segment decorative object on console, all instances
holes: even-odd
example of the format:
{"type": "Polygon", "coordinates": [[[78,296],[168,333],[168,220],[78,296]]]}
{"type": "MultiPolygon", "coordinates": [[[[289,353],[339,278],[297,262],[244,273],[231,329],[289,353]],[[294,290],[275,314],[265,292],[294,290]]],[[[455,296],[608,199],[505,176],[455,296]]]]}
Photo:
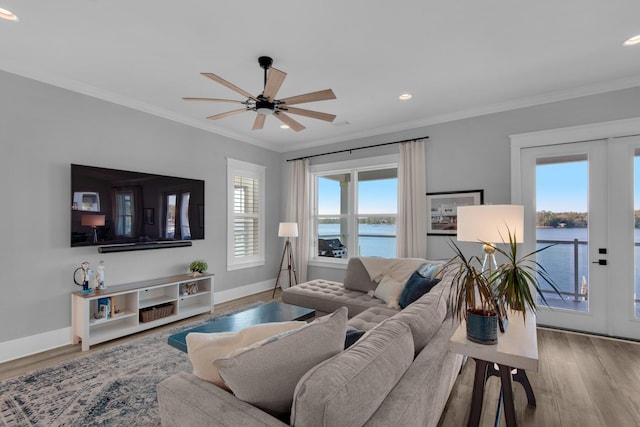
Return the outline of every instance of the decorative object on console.
{"type": "Polygon", "coordinates": [[[483,190],[471,190],[467,191],[427,193],[427,235],[443,235],[456,236],[458,227],[457,207],[471,205],[481,205],[483,202],[483,190]]]}
{"type": "Polygon", "coordinates": [[[206,272],[208,268],[208,263],[203,260],[197,260],[190,263],[189,268],[191,272],[190,276],[195,277],[197,277],[201,275],[206,272]]]}
{"type": "Polygon", "coordinates": [[[95,244],[98,242],[97,233],[97,227],[101,227],[105,226],[105,215],[93,215],[85,214],[81,216],[81,225],[91,227],[91,232],[90,239],[93,244],[95,244]]]}
{"type": "Polygon", "coordinates": [[[90,292],[91,290],[89,285],[90,281],[90,278],[93,273],[90,266],[89,262],[83,262],[80,267],[74,270],[73,277],[75,284],[82,287],[83,292],[90,292]],[[79,281],[77,276],[80,271],[81,278],[79,281]]]}
{"type": "Polygon", "coordinates": [[[181,284],[180,294],[184,296],[193,295],[197,294],[198,290],[198,286],[197,282],[191,282],[189,283],[181,284]]]}
{"type": "Polygon", "coordinates": [[[288,283],[290,287],[297,284],[297,279],[293,254],[290,238],[294,237],[298,237],[298,224],[294,222],[280,222],[279,227],[278,236],[286,238],[282,256],[272,297],[275,297],[275,292],[279,284],[285,258],[287,259],[288,283]]]}
{"type": "Polygon", "coordinates": [[[95,277],[95,289],[97,289],[101,290],[106,288],[104,277],[104,269],[105,271],[104,261],[100,260],[95,277]]]}

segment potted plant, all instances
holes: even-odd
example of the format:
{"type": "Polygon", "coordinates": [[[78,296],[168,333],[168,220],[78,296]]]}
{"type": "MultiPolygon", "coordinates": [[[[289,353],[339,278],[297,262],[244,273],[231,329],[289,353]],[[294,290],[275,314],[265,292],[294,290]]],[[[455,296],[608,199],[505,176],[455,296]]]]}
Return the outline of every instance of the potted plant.
{"type": "Polygon", "coordinates": [[[208,266],[208,265],[204,260],[197,260],[190,263],[189,268],[191,272],[190,276],[195,277],[202,275],[207,270],[208,266]]]}
{"type": "Polygon", "coordinates": [[[528,312],[535,312],[537,307],[535,297],[537,292],[544,304],[548,304],[540,286],[539,278],[545,282],[562,298],[557,286],[546,269],[533,258],[534,255],[545,250],[554,245],[553,244],[543,247],[521,257],[518,256],[518,245],[514,234],[508,230],[509,242],[502,242],[507,245],[506,249],[494,245],[495,250],[507,260],[502,263],[489,275],[489,281],[496,295],[503,305],[513,310],[518,310],[522,312],[523,320],[528,312]]]}
{"type": "Polygon", "coordinates": [[[451,304],[458,320],[466,319],[467,338],[472,341],[483,344],[496,344],[498,336],[498,326],[503,310],[488,275],[482,269],[480,259],[476,256],[467,258],[454,242],[450,240],[450,245],[456,255],[446,264],[445,270],[453,268],[453,277],[451,283],[451,304]]]}

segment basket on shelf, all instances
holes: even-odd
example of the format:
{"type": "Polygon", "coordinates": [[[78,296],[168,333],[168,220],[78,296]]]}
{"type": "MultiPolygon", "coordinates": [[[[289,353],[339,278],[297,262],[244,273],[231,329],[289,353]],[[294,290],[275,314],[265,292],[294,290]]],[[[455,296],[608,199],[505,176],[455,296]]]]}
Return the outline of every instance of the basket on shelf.
{"type": "Polygon", "coordinates": [[[160,319],[169,316],[173,313],[174,306],[171,302],[155,306],[141,309],[139,311],[140,321],[144,323],[160,319]]]}

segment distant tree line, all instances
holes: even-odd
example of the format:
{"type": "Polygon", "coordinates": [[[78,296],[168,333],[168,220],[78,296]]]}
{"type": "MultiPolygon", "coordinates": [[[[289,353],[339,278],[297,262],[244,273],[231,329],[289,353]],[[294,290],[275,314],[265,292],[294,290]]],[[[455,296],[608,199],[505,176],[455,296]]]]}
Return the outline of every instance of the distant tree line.
{"type": "MultiPolygon", "coordinates": [[[[396,224],[396,217],[370,216],[372,217],[358,217],[358,224],[392,224],[390,225],[396,224]]],[[[318,221],[319,224],[333,224],[340,223],[340,218],[319,218],[318,221]]]]}
{"type": "MultiPolygon", "coordinates": [[[[536,213],[536,226],[556,227],[577,228],[586,228],[588,225],[588,213],[584,212],[583,213],[575,212],[566,212],[560,213],[542,210],[536,213]]],[[[636,220],[638,217],[636,214],[636,220]]]]}
{"type": "MultiPolygon", "coordinates": [[[[588,214],[586,213],[569,212],[559,213],[544,210],[536,213],[536,225],[539,226],[555,227],[578,228],[586,228],[588,225],[588,214]]],[[[635,228],[640,228],[640,210],[634,210],[634,222],[635,228]]]]}

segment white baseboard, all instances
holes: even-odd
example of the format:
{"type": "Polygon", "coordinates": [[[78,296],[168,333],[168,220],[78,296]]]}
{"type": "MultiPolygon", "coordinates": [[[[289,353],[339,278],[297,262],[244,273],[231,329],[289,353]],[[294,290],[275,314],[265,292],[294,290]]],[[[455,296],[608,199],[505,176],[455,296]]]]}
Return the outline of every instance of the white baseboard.
{"type": "Polygon", "coordinates": [[[1,363],[60,347],[71,343],[71,327],[67,327],[30,336],[0,343],[0,363],[1,363]]]}
{"type": "MultiPolygon", "coordinates": [[[[0,363],[6,362],[34,354],[71,344],[72,332],[71,327],[67,327],[30,336],[0,343],[0,363]]],[[[271,279],[264,281],[255,283],[231,289],[214,292],[214,304],[225,302],[273,289],[275,283],[275,279],[271,279]]]]}
{"type": "Polygon", "coordinates": [[[275,279],[268,280],[251,284],[231,289],[214,292],[214,304],[217,304],[229,301],[273,289],[275,283],[275,279]]]}

